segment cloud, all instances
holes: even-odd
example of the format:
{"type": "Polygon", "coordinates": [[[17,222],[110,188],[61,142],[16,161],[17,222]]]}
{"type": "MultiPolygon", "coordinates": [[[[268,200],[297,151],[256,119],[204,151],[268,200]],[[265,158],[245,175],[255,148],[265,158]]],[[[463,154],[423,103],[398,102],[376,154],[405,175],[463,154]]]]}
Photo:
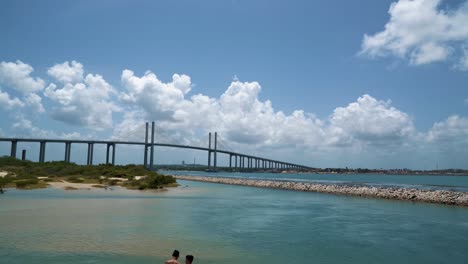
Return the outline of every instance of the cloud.
{"type": "Polygon", "coordinates": [[[51,138],[74,139],[78,139],[83,137],[78,132],[66,133],[60,132],[62,133],[57,133],[53,131],[41,129],[33,125],[32,121],[26,118],[22,115],[18,115],[15,117],[15,121],[12,125],[12,129],[15,136],[27,137],[42,138],[51,138]]]}
{"type": "Polygon", "coordinates": [[[2,92],[0,89],[0,108],[4,109],[5,110],[11,110],[16,108],[20,108],[24,106],[24,104],[20,99],[16,98],[11,98],[9,94],[6,92],[2,92]]]}
{"type": "MultiPolygon", "coordinates": [[[[135,76],[131,70],[125,70],[122,74],[122,82],[126,91],[119,96],[129,107],[122,123],[117,126],[114,136],[141,140],[143,136],[143,120],[157,120],[158,135],[168,142],[195,143],[186,142],[187,138],[199,139],[201,135],[205,135],[210,131],[217,131],[232,148],[241,149],[279,148],[288,149],[296,148],[313,150],[346,147],[380,146],[384,145],[399,146],[415,133],[414,125],[409,115],[391,106],[391,102],[380,101],[368,95],[363,95],[347,106],[337,108],[330,117],[322,120],[311,114],[298,109],[289,114],[274,109],[270,100],[262,101],[258,98],[262,88],[258,82],[242,82],[235,79],[219,98],[209,97],[201,94],[197,94],[187,98],[185,93],[171,82],[167,83],[162,82],[152,72],[147,72],[141,77],[135,76]]],[[[191,86],[187,81],[185,87],[191,86]]]]}
{"type": "Polygon", "coordinates": [[[0,84],[4,84],[8,88],[16,90],[24,94],[40,91],[44,88],[45,84],[43,80],[39,78],[34,78],[29,75],[35,70],[30,65],[26,64],[19,60],[15,62],[0,62],[0,84]]]}
{"type": "Polygon", "coordinates": [[[51,99],[55,104],[51,112],[52,118],[69,124],[88,127],[94,129],[99,130],[112,127],[112,113],[121,109],[113,102],[112,95],[116,93],[111,85],[106,82],[102,76],[95,74],[88,74],[82,81],[73,83],[65,83],[63,87],[59,88],[53,83],[48,86],[44,91],[44,95],[51,99]]]}
{"type": "Polygon", "coordinates": [[[465,147],[468,143],[468,118],[457,116],[459,115],[454,115],[449,117],[445,120],[441,122],[436,122],[433,126],[428,132],[426,138],[428,142],[433,144],[440,145],[447,144],[447,143],[459,145],[459,147],[465,147]]]}
{"type": "Polygon", "coordinates": [[[183,102],[185,94],[189,92],[191,88],[191,81],[189,76],[174,74],[171,82],[167,83],[161,82],[154,73],[147,71],[142,77],[138,77],[133,74],[135,73],[127,69],[122,72],[121,80],[124,87],[127,91],[121,94],[120,99],[126,103],[139,105],[150,115],[154,118],[160,120],[165,120],[172,119],[175,111],[179,103],[183,102]]]}
{"type": "Polygon", "coordinates": [[[25,97],[25,101],[28,106],[33,112],[37,113],[41,113],[45,112],[45,110],[42,104],[42,98],[38,95],[34,93],[31,93],[25,97]]]}
{"type": "Polygon", "coordinates": [[[78,62],[74,61],[70,62],[66,61],[65,62],[61,64],[57,64],[48,69],[47,73],[58,81],[64,83],[74,83],[82,81],[84,72],[82,64],[78,62]]]}
{"type": "Polygon", "coordinates": [[[468,3],[464,2],[455,9],[440,9],[442,0],[400,0],[397,2],[392,3],[389,9],[390,19],[385,26],[383,31],[370,35],[365,34],[363,40],[361,50],[361,54],[371,57],[383,57],[392,55],[402,58],[407,58],[414,65],[418,65],[447,60],[456,50],[460,50],[468,40],[468,3]]]}
{"type": "Polygon", "coordinates": [[[409,115],[391,106],[391,101],[380,101],[366,94],[358,98],[357,101],[350,104],[346,107],[339,107],[335,109],[333,114],[330,119],[331,129],[340,135],[339,139],[348,142],[357,140],[363,142],[384,144],[388,144],[401,141],[413,134],[415,130],[412,120],[409,115]]]}
{"type": "Polygon", "coordinates": [[[463,71],[468,71],[468,45],[465,45],[462,50],[463,53],[462,54],[461,59],[460,57],[458,64],[454,66],[456,68],[463,71]]]}
{"type": "MultiPolygon", "coordinates": [[[[0,109],[13,112],[10,132],[18,136],[41,137],[80,137],[77,133],[66,134],[37,128],[25,113],[29,109],[36,113],[46,112],[43,103],[47,106],[47,115],[64,123],[104,132],[100,135],[111,132],[113,139],[142,141],[144,137],[144,121],[156,120],[156,141],[160,142],[206,146],[208,132],[218,131],[220,148],[255,154],[288,158],[295,154],[294,159],[325,161],[332,165],[338,161],[346,167],[348,162],[382,158],[386,159],[392,155],[397,159],[409,154],[427,159],[444,149],[448,153],[454,150],[465,151],[468,144],[468,118],[455,115],[436,123],[428,131],[418,131],[413,124],[413,118],[403,110],[393,106],[391,101],[378,99],[366,94],[344,106],[336,108],[330,115],[319,118],[312,113],[299,109],[287,113],[276,109],[271,101],[259,99],[263,87],[256,81],[244,82],[235,78],[220,96],[208,96],[197,92],[189,75],[175,73],[170,81],[163,82],[150,70],[139,76],[127,68],[121,74],[121,89],[117,90],[98,74],[85,74],[81,63],[74,61],[51,66],[48,73],[60,84],[50,83],[43,92],[22,94],[19,98],[11,96],[12,88],[8,91],[0,91],[0,109]],[[116,121],[112,120],[116,112],[120,113],[116,121]]],[[[417,55],[418,60],[424,59],[423,55],[417,55]]]]}

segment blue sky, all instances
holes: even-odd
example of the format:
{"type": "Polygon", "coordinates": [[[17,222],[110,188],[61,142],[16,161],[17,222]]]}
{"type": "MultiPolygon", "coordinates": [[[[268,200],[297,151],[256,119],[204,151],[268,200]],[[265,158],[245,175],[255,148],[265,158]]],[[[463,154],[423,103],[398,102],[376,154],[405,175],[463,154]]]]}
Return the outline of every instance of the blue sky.
{"type": "MultiPolygon", "coordinates": [[[[463,29],[468,16],[466,1],[421,0],[414,1],[327,1],[3,1],[0,5],[0,62],[18,64],[18,60],[34,69],[29,76],[43,80],[43,88],[33,91],[40,97],[44,111],[39,114],[25,106],[0,107],[0,132],[6,136],[54,135],[60,137],[138,138],[142,133],[136,121],[155,119],[169,136],[164,140],[202,144],[208,131],[219,130],[233,148],[317,166],[433,168],[435,163],[443,167],[468,167],[468,162],[458,156],[466,154],[468,95],[468,33],[463,29]],[[57,93],[45,95],[47,88],[53,82],[59,90],[66,84],[60,76],[48,74],[48,70],[55,65],[71,65],[72,60],[81,66],[84,78],[88,74],[99,75],[112,87],[104,97],[112,123],[99,128],[102,121],[84,117],[82,122],[75,122],[82,113],[81,104],[60,100],[57,93]],[[211,111],[190,115],[184,112],[184,104],[196,104],[195,110],[207,105],[193,102],[191,96],[201,94],[216,101],[211,111]],[[167,92],[171,95],[170,89],[182,90],[172,105],[154,106],[143,100],[167,92]],[[154,94],[140,94],[137,87],[154,83],[151,78],[143,79],[146,70],[153,72],[157,80],[170,88],[155,87],[146,92],[154,94]],[[171,85],[175,73],[190,77],[182,88],[171,85]],[[134,77],[145,84],[123,82],[124,69],[132,70],[134,77]],[[239,120],[243,122],[219,126],[219,120],[239,120]],[[222,96],[230,87],[230,99],[223,104],[222,96]],[[228,109],[240,116],[217,115],[228,109]],[[304,117],[293,117],[294,110],[303,110],[304,117]],[[197,119],[206,125],[195,125],[187,120],[197,119]],[[269,116],[264,113],[269,111],[268,100],[274,112],[269,116]],[[270,132],[283,124],[285,128],[275,133],[270,132]],[[70,106],[74,106],[76,113],[69,113],[70,106]],[[277,117],[280,110],[286,117],[277,117]],[[253,102],[250,106],[243,101],[253,102]]],[[[15,88],[11,71],[3,71],[10,76],[0,78],[0,89],[10,100],[17,99],[25,103],[27,96],[23,88],[15,88]]],[[[181,153],[173,154],[168,153],[166,162],[179,162],[181,153]]],[[[87,89],[106,89],[99,86],[87,85],[87,89]]],[[[77,96],[90,96],[94,93],[85,93],[77,96]]],[[[190,153],[185,159],[199,155],[190,153]]]]}

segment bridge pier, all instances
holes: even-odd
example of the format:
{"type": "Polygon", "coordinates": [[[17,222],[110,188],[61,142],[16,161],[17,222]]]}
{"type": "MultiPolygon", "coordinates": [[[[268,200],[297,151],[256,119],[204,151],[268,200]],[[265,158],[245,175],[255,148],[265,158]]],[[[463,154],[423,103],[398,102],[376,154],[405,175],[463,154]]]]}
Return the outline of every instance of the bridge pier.
{"type": "Polygon", "coordinates": [[[94,143],[88,143],[88,150],[87,161],[87,165],[93,165],[93,159],[94,147],[94,143]]]}
{"type": "Polygon", "coordinates": [[[12,140],[11,143],[11,149],[10,156],[14,158],[16,158],[17,148],[17,142],[16,140],[12,140]]]}
{"type": "Polygon", "coordinates": [[[116,145],[117,144],[113,143],[112,150],[112,165],[115,165],[115,157],[116,149],[116,145]]]}
{"type": "MultiPolygon", "coordinates": [[[[154,165],[154,140],[155,126],[155,122],[153,121],[151,125],[151,137],[150,154],[150,162],[149,166],[150,170],[152,170],[154,165]]],[[[114,149],[115,151],[115,147],[114,145],[114,149]]],[[[114,159],[114,154],[113,157],[114,159]]]]}
{"type": "Polygon", "coordinates": [[[41,163],[45,162],[45,153],[46,145],[46,141],[41,141],[40,143],[39,158],[39,162],[41,163]]]}
{"type": "Polygon", "coordinates": [[[112,146],[112,155],[111,164],[114,165],[115,165],[115,143],[107,143],[106,156],[106,164],[110,164],[109,159],[110,153],[110,149],[112,146]]]}
{"type": "MultiPolygon", "coordinates": [[[[70,155],[71,149],[71,144],[70,142],[66,142],[65,145],[65,152],[64,161],[66,162],[70,162],[70,157],[71,153],[70,155]]],[[[89,150],[88,151],[89,153],[89,150]]]]}
{"type": "Polygon", "coordinates": [[[209,137],[208,152],[208,170],[210,170],[211,166],[211,132],[209,132],[209,137]]]}
{"type": "Polygon", "coordinates": [[[145,168],[148,168],[148,136],[149,124],[147,121],[145,124],[145,136],[144,153],[144,159],[143,163],[145,168]]]}
{"type": "Polygon", "coordinates": [[[237,170],[238,162],[237,163],[238,156],[237,155],[233,156],[235,157],[235,167],[237,170]]]}
{"type": "Polygon", "coordinates": [[[22,151],[22,160],[25,161],[26,159],[26,151],[24,148],[22,151]]]}
{"type": "Polygon", "coordinates": [[[229,154],[229,168],[232,169],[232,154],[229,154]]]}
{"type": "Polygon", "coordinates": [[[217,169],[217,132],[215,132],[214,143],[214,160],[213,165],[215,172],[217,169]]]}

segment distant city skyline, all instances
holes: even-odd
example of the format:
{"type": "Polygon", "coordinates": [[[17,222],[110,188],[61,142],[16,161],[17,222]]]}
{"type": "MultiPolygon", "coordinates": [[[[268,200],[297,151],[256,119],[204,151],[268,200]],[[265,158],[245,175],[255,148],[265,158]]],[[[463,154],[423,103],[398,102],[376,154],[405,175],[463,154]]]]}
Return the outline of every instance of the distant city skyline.
{"type": "MultiPolygon", "coordinates": [[[[426,0],[360,1],[359,5],[351,1],[233,1],[1,1],[0,6],[0,28],[3,35],[0,52],[0,136],[116,139],[144,141],[144,121],[157,122],[156,139],[161,142],[207,146],[207,132],[218,132],[224,147],[239,151],[316,167],[441,169],[450,168],[468,168],[468,7],[468,1],[426,0]]],[[[205,162],[205,153],[156,149],[156,163],[205,162]]],[[[130,148],[118,157],[119,162],[141,162],[142,149],[130,148]]],[[[72,159],[81,163],[87,153],[83,146],[73,148],[72,159]]],[[[63,159],[63,148],[50,145],[48,158],[63,159]]],[[[37,146],[25,144],[29,157],[35,158],[37,146]]],[[[8,154],[8,146],[0,142],[0,155],[8,154]]]]}

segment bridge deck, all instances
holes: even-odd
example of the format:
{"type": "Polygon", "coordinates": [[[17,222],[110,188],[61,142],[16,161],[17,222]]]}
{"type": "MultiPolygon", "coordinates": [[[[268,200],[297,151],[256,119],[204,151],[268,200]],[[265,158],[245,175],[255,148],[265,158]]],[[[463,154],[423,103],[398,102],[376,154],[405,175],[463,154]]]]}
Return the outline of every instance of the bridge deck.
{"type": "Polygon", "coordinates": [[[305,166],[304,166],[287,162],[260,157],[231,151],[202,147],[186,145],[179,144],[157,143],[150,143],[131,141],[124,141],[102,140],[86,140],[64,139],[52,139],[30,138],[0,138],[0,142],[30,142],[39,143],[43,142],[47,143],[82,144],[95,144],[118,145],[126,145],[157,146],[177,148],[190,149],[213,152],[221,153],[229,155],[241,157],[254,159],[263,161],[277,163],[287,165],[296,166],[302,168],[310,168],[305,166]]]}

